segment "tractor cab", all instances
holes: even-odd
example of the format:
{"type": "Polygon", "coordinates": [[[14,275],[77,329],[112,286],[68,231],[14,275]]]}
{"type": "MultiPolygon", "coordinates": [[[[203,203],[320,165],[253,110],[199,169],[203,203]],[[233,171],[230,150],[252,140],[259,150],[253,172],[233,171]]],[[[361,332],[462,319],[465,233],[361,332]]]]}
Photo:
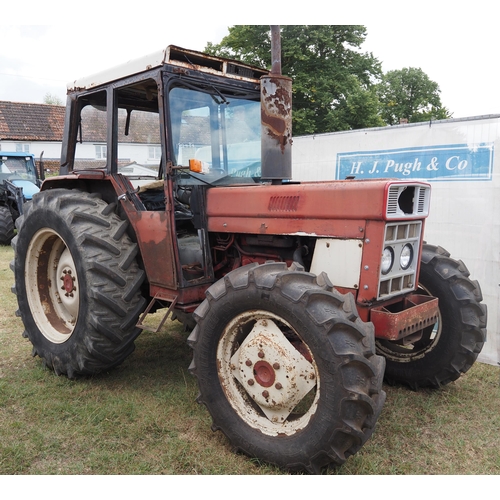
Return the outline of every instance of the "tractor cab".
{"type": "Polygon", "coordinates": [[[100,85],[100,77],[78,80],[70,85],[67,121],[69,125],[63,147],[62,173],[104,169],[110,174],[120,173],[128,177],[135,186],[141,186],[155,179],[162,179],[172,167],[180,171],[179,179],[188,178],[195,184],[230,184],[260,177],[261,146],[260,141],[261,123],[259,78],[265,71],[237,63],[231,64],[215,58],[169,45],[166,50],[119,68],[113,73],[101,76],[108,81],[100,85]],[[144,70],[125,79],[122,72],[130,73],[136,67],[144,70]],[[90,155],[85,153],[95,147],[95,159],[89,160],[90,155]]]}
{"type": "Polygon", "coordinates": [[[129,216],[135,223],[151,283],[158,283],[174,289],[213,281],[214,273],[206,228],[205,191],[214,186],[253,184],[261,180],[261,127],[260,78],[267,73],[261,69],[169,45],[166,50],[102,74],[76,81],[69,85],[66,120],[60,174],[67,176],[61,185],[72,186],[104,177],[115,188],[102,194],[109,201],[117,191],[129,216]],[[147,231],[154,231],[164,235],[166,266],[162,268],[156,265],[157,248],[150,256],[140,227],[146,212],[150,213],[147,231]]]}
{"type": "Polygon", "coordinates": [[[0,152],[0,182],[7,180],[11,181],[15,186],[23,188],[23,195],[26,200],[32,199],[33,194],[39,191],[39,187],[41,184],[37,171],[35,163],[34,155],[20,152],[0,152]]]}
{"type": "Polygon", "coordinates": [[[35,163],[34,155],[23,152],[1,152],[0,153],[0,245],[9,245],[15,233],[14,224],[17,219],[23,212],[23,206],[25,202],[31,200],[34,195],[39,192],[39,188],[42,182],[38,174],[35,163]]]}

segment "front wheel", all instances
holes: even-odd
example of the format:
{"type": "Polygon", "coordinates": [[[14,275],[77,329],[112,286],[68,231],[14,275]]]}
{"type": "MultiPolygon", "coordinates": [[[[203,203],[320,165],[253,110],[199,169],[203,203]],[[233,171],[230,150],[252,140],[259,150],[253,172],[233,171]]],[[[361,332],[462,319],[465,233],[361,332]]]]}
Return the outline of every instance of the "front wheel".
{"type": "Polygon", "coordinates": [[[469,273],[464,263],[452,259],[447,251],[440,247],[423,244],[419,283],[419,293],[439,298],[439,318],[436,324],[424,330],[420,339],[405,346],[396,341],[376,340],[377,351],[386,358],[386,381],[393,383],[404,383],[416,390],[421,387],[436,388],[456,380],[472,366],[481,350],[486,338],[486,328],[487,310],[486,305],[482,304],[482,296],[479,284],[469,279],[469,273]]]}
{"type": "Polygon", "coordinates": [[[58,374],[66,374],[69,378],[79,375],[91,375],[118,365],[134,350],[134,340],[140,331],[135,324],[146,303],[139,289],[145,277],[144,272],[138,267],[135,256],[138,249],[126,234],[126,223],[114,214],[113,208],[95,195],[73,190],[54,189],[37,194],[19,220],[19,234],[13,239],[15,282],[14,290],[17,295],[20,315],[25,327],[25,334],[33,345],[33,354],[39,356],[58,374]]]}
{"type": "Polygon", "coordinates": [[[205,404],[213,419],[213,429],[223,431],[237,451],[289,469],[316,472],[329,463],[341,464],[359,449],[371,435],[385,399],[385,394],[381,388],[385,361],[374,353],[373,326],[358,319],[353,297],[349,295],[343,296],[333,290],[325,275],[315,276],[294,267],[290,270],[283,263],[268,263],[263,265],[249,265],[234,271],[208,289],[206,299],[194,313],[197,324],[188,340],[195,351],[191,370],[197,378],[200,391],[199,402],[205,404]]]}
{"type": "Polygon", "coordinates": [[[15,234],[14,229],[14,223],[13,218],[11,212],[8,207],[4,206],[0,206],[0,245],[9,245],[15,234]]]}

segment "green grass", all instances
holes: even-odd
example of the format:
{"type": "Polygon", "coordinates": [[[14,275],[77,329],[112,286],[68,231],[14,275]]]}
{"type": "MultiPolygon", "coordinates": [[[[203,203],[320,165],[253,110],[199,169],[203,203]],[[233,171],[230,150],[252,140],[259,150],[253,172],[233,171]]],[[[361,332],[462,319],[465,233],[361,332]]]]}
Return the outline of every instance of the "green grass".
{"type": "MultiPolygon", "coordinates": [[[[78,475],[144,474],[195,475],[284,475],[285,471],[233,453],[224,435],[210,430],[211,419],[205,408],[194,401],[198,392],[194,378],[187,371],[192,356],[179,323],[168,323],[160,333],[145,332],[138,338],[136,350],[122,365],[110,372],[92,378],[71,381],[44,368],[41,359],[31,357],[31,344],[21,336],[23,329],[20,319],[15,316],[16,300],[10,290],[14,279],[8,265],[13,256],[11,248],[0,246],[0,295],[3,299],[0,314],[0,473],[31,475],[73,474],[78,475]]],[[[477,363],[463,378],[439,391],[413,392],[401,387],[385,387],[387,400],[374,434],[362,450],[348,460],[342,467],[329,470],[328,474],[500,474],[500,381],[498,368],[477,363]]]]}

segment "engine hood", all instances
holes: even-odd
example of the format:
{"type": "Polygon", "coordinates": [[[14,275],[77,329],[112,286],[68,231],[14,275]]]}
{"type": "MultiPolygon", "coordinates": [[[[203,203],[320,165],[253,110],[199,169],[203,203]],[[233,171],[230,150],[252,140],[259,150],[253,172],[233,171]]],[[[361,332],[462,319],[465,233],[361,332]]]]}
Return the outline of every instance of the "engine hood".
{"type": "Polygon", "coordinates": [[[329,236],[334,235],[339,238],[363,239],[366,221],[407,220],[423,219],[427,217],[430,194],[430,185],[419,182],[408,183],[389,179],[376,180],[353,180],[303,183],[288,183],[281,185],[259,184],[255,185],[214,187],[207,191],[207,205],[208,229],[212,232],[224,232],[260,234],[304,234],[320,236],[329,236]]]}
{"type": "Polygon", "coordinates": [[[39,188],[34,184],[30,181],[22,179],[15,179],[11,181],[16,187],[21,187],[23,190],[23,194],[25,199],[27,200],[31,200],[34,194],[38,193],[39,192],[39,188]]]}

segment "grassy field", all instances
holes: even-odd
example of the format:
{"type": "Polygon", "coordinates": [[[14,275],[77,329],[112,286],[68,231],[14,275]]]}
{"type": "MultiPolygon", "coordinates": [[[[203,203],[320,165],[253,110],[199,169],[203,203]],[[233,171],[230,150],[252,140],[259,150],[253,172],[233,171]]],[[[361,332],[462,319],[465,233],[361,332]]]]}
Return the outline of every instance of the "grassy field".
{"type": "MultiPolygon", "coordinates": [[[[44,368],[40,359],[31,357],[31,344],[21,336],[23,329],[20,319],[15,316],[16,302],[12,293],[13,275],[8,266],[13,256],[11,248],[0,247],[0,294],[2,301],[0,316],[0,473],[10,475],[83,474],[126,474],[215,475],[219,474],[282,475],[287,472],[233,453],[225,437],[210,430],[211,419],[205,408],[196,403],[197,388],[194,379],[188,372],[191,355],[184,333],[176,323],[170,323],[158,334],[145,332],[138,337],[136,351],[117,369],[93,378],[71,381],[44,368]]],[[[463,378],[441,390],[413,392],[401,387],[385,387],[387,400],[374,434],[362,450],[341,467],[328,470],[327,474],[500,474],[500,381],[498,368],[477,363],[463,378]]]]}

